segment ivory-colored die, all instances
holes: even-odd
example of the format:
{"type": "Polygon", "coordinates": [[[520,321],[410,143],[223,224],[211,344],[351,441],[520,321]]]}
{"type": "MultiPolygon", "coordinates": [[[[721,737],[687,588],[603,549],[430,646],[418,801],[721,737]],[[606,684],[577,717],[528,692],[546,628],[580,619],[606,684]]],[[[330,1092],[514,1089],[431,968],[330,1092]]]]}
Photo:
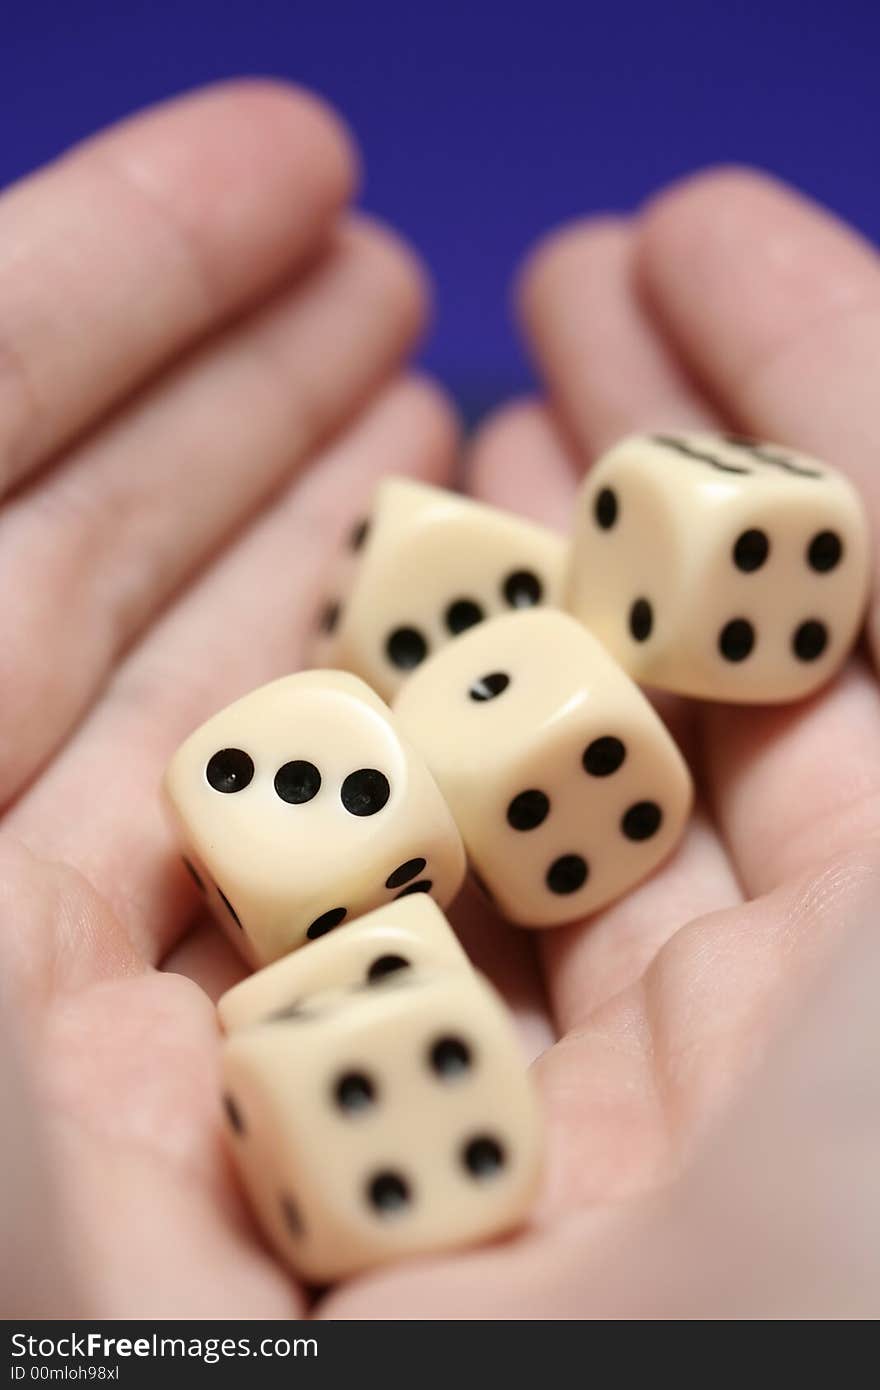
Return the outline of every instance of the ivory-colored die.
{"type": "Polygon", "coordinates": [[[848,654],[860,627],[869,585],[868,527],[861,500],[849,481],[826,464],[781,446],[705,434],[659,434],[628,437],[608,452],[589,473],[580,492],[565,606],[585,624],[637,681],[690,696],[738,703],[790,701],[813,692],[833,675],[848,654]]]}
{"type": "Polygon", "coordinates": [[[401,691],[394,705],[398,723],[426,758],[456,818],[471,863],[503,914],[512,922],[535,927],[553,926],[596,910],[644,878],[671,852],[682,834],[691,805],[691,778],[677,747],[651,705],[595,638],[567,614],[546,610],[495,618],[439,653],[401,691]]]}
{"type": "MultiPolygon", "coordinates": [[[[219,1019],[226,1032],[301,1008],[308,999],[316,995],[371,986],[384,981],[393,973],[415,969],[471,970],[470,961],[441,909],[425,893],[416,893],[390,903],[342,927],[330,935],[258,971],[226,992],[217,1003],[219,1019]]],[[[418,871],[415,863],[404,866],[404,879],[418,871]]]]}
{"type": "Polygon", "coordinates": [[[369,515],[358,522],[336,567],[335,586],[319,614],[319,632],[314,651],[315,664],[341,667],[359,675],[388,700],[425,658],[486,617],[541,604],[560,605],[567,547],[561,537],[527,520],[438,488],[399,478],[388,478],[379,485],[369,515]]]}
{"type": "Polygon", "coordinates": [[[431,1253],[468,1245],[508,1232],[526,1217],[539,1177],[540,1125],[533,1085],[507,1012],[489,985],[474,972],[408,973],[393,974],[384,984],[351,994],[313,997],[300,1012],[235,1031],[225,1043],[223,1058],[224,1097],[231,1149],[259,1222],[277,1253],[305,1280],[323,1285],[406,1255],[431,1253]]]}
{"type": "Polygon", "coordinates": [[[253,966],[265,965],[335,927],[401,896],[425,891],[445,906],[460,888],[465,868],[461,839],[442,796],[422,757],[400,736],[387,706],[361,681],[347,673],[313,670],[282,678],[247,695],[208,720],[177,750],[165,774],[164,790],[190,872],[234,943],[253,966]]]}

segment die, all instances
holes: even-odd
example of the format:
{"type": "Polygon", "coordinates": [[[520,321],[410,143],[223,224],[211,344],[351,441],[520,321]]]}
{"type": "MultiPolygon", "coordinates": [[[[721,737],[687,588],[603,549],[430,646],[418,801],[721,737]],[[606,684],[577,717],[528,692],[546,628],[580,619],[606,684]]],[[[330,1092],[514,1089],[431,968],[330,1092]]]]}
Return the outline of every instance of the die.
{"type": "Polygon", "coordinates": [[[596,910],[648,875],[675,847],[686,823],[692,799],[691,777],[677,747],[647,699],[585,628],[567,614],[545,609],[493,619],[434,656],[399,693],[393,706],[400,726],[423,753],[452,809],[476,873],[508,921],[534,927],[553,926],[596,910]]]}
{"type": "Polygon", "coordinates": [[[218,1017],[227,1033],[282,1012],[295,1011],[311,996],[373,985],[395,972],[414,969],[472,970],[468,958],[441,909],[426,894],[410,894],[339,928],[336,932],[260,970],[226,992],[218,1002],[218,1017]]]}
{"type": "Polygon", "coordinates": [[[428,655],[486,617],[541,604],[560,605],[567,547],[561,538],[538,525],[448,491],[404,479],[390,478],[379,484],[369,517],[358,522],[349,539],[346,555],[338,562],[334,595],[322,606],[314,655],[315,663],[354,671],[387,700],[428,655]]]}
{"type": "Polygon", "coordinates": [[[165,798],[183,846],[187,867],[234,943],[252,966],[264,965],[346,921],[403,895],[426,892],[445,906],[459,889],[466,869],[461,841],[449,810],[421,756],[399,736],[389,709],[361,680],[344,672],[312,671],[281,678],[236,701],[197,729],[173,756],[164,778],[165,798]]]}
{"type": "Polygon", "coordinates": [[[825,464],[786,448],[730,437],[690,434],[631,436],[612,448],[587,476],[580,493],[565,603],[637,681],[690,696],[738,703],[790,701],[805,696],[827,681],[843,662],[857,635],[866,601],[869,581],[868,527],[860,499],[849,481],[825,464]]]}
{"type": "Polygon", "coordinates": [[[225,1113],[232,1154],[261,1227],[278,1254],[307,1282],[325,1284],[408,1254],[426,1254],[472,1244],[509,1231],[522,1222],[536,1193],[540,1158],[540,1126],[534,1087],[506,1010],[488,984],[474,972],[411,972],[391,976],[385,983],[350,994],[313,997],[300,1013],[236,1030],[225,1042],[222,1061],[225,1113]]]}

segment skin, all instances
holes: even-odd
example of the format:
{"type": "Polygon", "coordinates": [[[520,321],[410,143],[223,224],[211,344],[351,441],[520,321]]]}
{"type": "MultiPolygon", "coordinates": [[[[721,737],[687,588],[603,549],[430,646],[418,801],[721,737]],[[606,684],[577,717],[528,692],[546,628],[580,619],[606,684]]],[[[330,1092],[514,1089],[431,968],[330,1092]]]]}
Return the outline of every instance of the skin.
{"type": "MultiPolygon", "coordinates": [[[[701,806],[679,854],[648,882],[589,922],[531,936],[510,932],[467,897],[455,917],[473,957],[505,990],[535,1062],[550,1131],[546,1184],[529,1229],[484,1250],[386,1268],[310,1300],[261,1244],[240,1198],[222,1144],[214,999],[242,973],[180,866],[154,794],[165,761],[189,730],[218,707],[302,662],[321,589],[319,570],[385,471],[449,482],[457,466],[457,422],[435,386],[401,372],[426,310],[423,273],[390,232],[348,212],[357,158],[336,117],[300,91],[256,82],[215,88],[141,116],[81,148],[0,198],[0,579],[9,598],[2,650],[0,885],[0,1105],[17,1122],[2,1129],[0,1299],[7,1316],[202,1317],[868,1317],[880,1305],[880,1103],[875,1022],[880,953],[872,920],[880,882],[880,701],[876,681],[877,602],[872,602],[866,643],[837,682],[810,701],[774,710],[663,704],[698,778],[701,806]]],[[[846,468],[880,523],[875,451],[880,272],[872,250],[822,210],[750,171],[710,171],[664,192],[633,219],[588,221],[555,233],[528,260],[516,297],[547,395],[509,405],[483,427],[466,462],[475,495],[563,526],[582,469],[621,432],[639,428],[721,424],[801,446],[846,468]]]]}

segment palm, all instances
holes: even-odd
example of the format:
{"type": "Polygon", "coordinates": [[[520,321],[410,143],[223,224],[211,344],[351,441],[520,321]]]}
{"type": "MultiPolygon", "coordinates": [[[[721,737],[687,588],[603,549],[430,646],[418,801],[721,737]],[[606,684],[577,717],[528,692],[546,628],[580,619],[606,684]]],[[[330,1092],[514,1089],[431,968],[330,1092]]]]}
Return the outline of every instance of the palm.
{"type": "MultiPolygon", "coordinates": [[[[346,186],[346,158],[336,133],[287,98],[260,90],[221,96],[171,117],[191,165],[171,179],[155,128],[129,160],[143,185],[184,202],[170,225],[189,227],[185,257],[167,227],[147,252],[180,281],[147,348],[118,323],[74,392],[67,361],[43,385],[56,391],[18,455],[21,478],[76,431],[82,442],[7,504],[15,588],[38,598],[21,631],[12,695],[33,734],[4,750],[7,831],[42,856],[37,861],[7,838],[5,880],[18,917],[11,971],[53,1120],[51,1136],[93,1306],[110,1315],[293,1315],[305,1301],[256,1240],[224,1163],[216,1103],[216,1033],[209,1001],[239,970],[222,940],[203,924],[160,820],[153,793],[163,762],[183,734],[216,706],[299,662],[318,594],[312,574],[381,472],[410,470],[442,480],[452,469],[454,435],[442,403],[422,384],[386,385],[418,319],[412,269],[376,231],[354,227],[316,253],[346,186]],[[234,228],[209,228],[207,192],[229,157],[251,179],[234,228]],[[58,597],[69,577],[103,599],[107,621],[97,634],[91,607],[79,626],[58,597]],[[41,649],[77,655],[77,680],[47,693],[41,649]],[[304,210],[296,233],[278,223],[284,177],[304,210]],[[193,246],[201,265],[189,325],[173,309],[193,272],[193,246]],[[165,375],[107,421],[104,410],[175,358],[165,375]],[[72,507],[86,538],[57,558],[57,542],[72,507]],[[71,418],[96,372],[106,394],[90,400],[90,418],[71,418]],[[275,156],[269,168],[256,156],[271,125],[275,156]],[[25,554],[51,557],[48,578],[25,554]],[[112,505],[122,518],[111,537],[105,520],[112,505]]],[[[653,1190],[678,1170],[772,1030],[780,998],[858,907],[874,865],[857,846],[877,828],[870,753],[880,742],[880,702],[868,664],[860,658],[837,686],[806,706],[780,711],[668,708],[694,766],[705,803],[679,856],[648,883],[591,922],[527,939],[488,919],[470,898],[458,918],[476,961],[499,981],[521,1018],[546,1098],[551,1132],[548,1184],[534,1227],[514,1243],[379,1273],[330,1295],[322,1310],[335,1317],[590,1312],[589,1292],[567,1307],[565,1271],[589,1272],[653,1190]]],[[[807,325],[823,314],[839,340],[862,302],[877,306],[880,283],[870,252],[787,195],[744,177],[696,183],[639,222],[580,229],[544,251],[525,282],[526,317],[555,406],[514,405],[481,433],[470,463],[473,488],[488,499],[564,524],[581,460],[630,427],[721,421],[847,460],[869,496],[866,392],[852,345],[844,381],[807,325]],[[787,293],[776,296],[781,241],[789,247],[787,293]]]]}

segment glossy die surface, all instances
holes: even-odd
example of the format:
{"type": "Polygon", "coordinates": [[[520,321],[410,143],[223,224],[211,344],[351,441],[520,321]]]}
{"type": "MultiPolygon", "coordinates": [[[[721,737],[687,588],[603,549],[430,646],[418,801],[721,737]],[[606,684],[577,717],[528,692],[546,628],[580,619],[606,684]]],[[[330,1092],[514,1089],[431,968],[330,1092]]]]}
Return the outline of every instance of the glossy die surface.
{"type": "MultiPolygon", "coordinates": [[[[422,892],[413,892],[339,928],[327,936],[255,973],[226,992],[217,1003],[221,1025],[229,1032],[289,1010],[296,1010],[313,995],[369,986],[399,972],[420,969],[471,970],[470,962],[444,914],[432,899],[422,892]]],[[[416,887],[425,863],[421,859],[403,867],[406,885],[416,887]]]]}
{"type": "Polygon", "coordinates": [[[410,972],[348,996],[318,996],[297,1015],[235,1031],[225,1044],[223,1063],[226,1118],[232,1152],[260,1224],[279,1255],[307,1280],[324,1284],[408,1254],[425,1254],[472,1244],[510,1230],[524,1220],[536,1191],[540,1154],[540,1125],[533,1085],[508,1015],[492,989],[472,971],[430,975],[410,972]]]}
{"type": "Polygon", "coordinates": [[[548,610],[507,616],[483,625],[434,657],[399,694],[394,707],[401,727],[424,754],[457,820],[472,865],[507,919],[525,926],[552,926],[596,910],[644,878],[671,852],[682,834],[691,805],[691,779],[677,747],[648,701],[598,642],[572,617],[548,610]]]}
{"type": "Polygon", "coordinates": [[[165,774],[164,791],[190,870],[227,933],[251,964],[264,965],[340,924],[409,892],[425,890],[445,905],[459,889],[465,868],[461,840],[445,802],[421,756],[398,735],[388,707],[362,682],[347,673],[316,671],[286,677],[254,691],[208,720],[178,749],[165,774]],[[406,876],[417,859],[419,875],[406,876]]]}
{"type": "Polygon", "coordinates": [[[565,604],[640,682],[697,697],[745,703],[787,701],[807,695],[833,676],[852,646],[861,624],[869,582],[868,530],[862,504],[851,483],[827,465],[779,446],[706,435],[642,435],[623,440],[601,459],[587,477],[580,492],[565,604]]]}
{"type": "Polygon", "coordinates": [[[335,586],[319,617],[320,633],[313,653],[317,663],[351,669],[386,698],[390,697],[429,655],[483,619],[516,609],[560,604],[566,547],[561,537],[535,524],[445,490],[392,477],[379,485],[369,515],[356,525],[334,576],[335,586]]]}

